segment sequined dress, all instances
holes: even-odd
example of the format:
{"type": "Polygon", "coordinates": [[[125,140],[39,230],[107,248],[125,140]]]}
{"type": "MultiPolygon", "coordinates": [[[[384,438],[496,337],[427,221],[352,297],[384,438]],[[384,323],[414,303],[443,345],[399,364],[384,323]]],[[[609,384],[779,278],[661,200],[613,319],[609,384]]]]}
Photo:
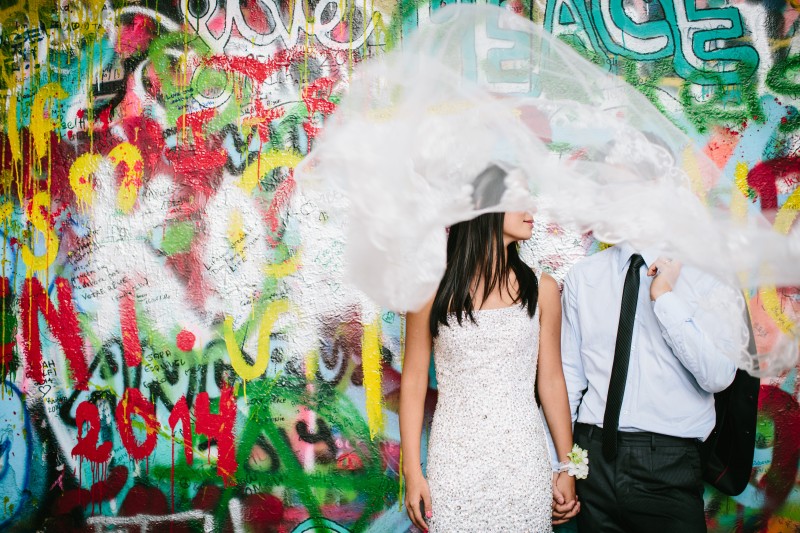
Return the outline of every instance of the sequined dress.
{"type": "Polygon", "coordinates": [[[552,474],[543,423],[535,402],[534,389],[539,341],[539,310],[531,318],[524,306],[515,306],[474,312],[477,325],[466,318],[459,327],[454,315],[449,316],[449,326],[441,326],[434,342],[434,354],[438,387],[438,402],[434,415],[428,449],[427,476],[432,498],[432,517],[429,521],[430,533],[479,532],[551,532],[552,474]]]}

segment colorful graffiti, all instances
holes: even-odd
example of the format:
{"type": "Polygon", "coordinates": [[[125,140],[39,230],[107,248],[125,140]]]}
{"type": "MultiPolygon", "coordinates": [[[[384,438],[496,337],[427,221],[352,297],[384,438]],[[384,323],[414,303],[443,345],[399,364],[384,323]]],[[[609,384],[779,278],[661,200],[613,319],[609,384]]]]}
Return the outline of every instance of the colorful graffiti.
{"type": "MultiPolygon", "coordinates": [[[[0,9],[0,86],[3,92],[0,174],[2,237],[0,376],[0,528],[8,531],[165,528],[176,531],[407,531],[411,526],[402,509],[397,398],[402,357],[403,317],[376,307],[343,282],[341,230],[329,215],[341,200],[297,189],[292,170],[308,153],[360,62],[398,45],[417,26],[427,24],[441,4],[407,0],[396,2],[234,0],[17,0],[0,9]]],[[[735,209],[764,209],[779,232],[796,231],[800,198],[797,159],[799,42],[795,36],[800,5],[784,1],[668,0],[507,0],[508,7],[544,26],[598,64],[623,76],[696,140],[750,199],[735,209]]],[[[707,492],[708,522],[712,531],[796,531],[800,524],[797,472],[800,461],[800,381],[796,371],[763,383],[758,447],[751,486],[737,499],[707,492]]],[[[797,289],[768,287],[750,297],[760,350],[768,350],[800,316],[797,289]]],[[[557,226],[541,227],[552,245],[534,258],[557,275],[592,248],[591,237],[553,239],[557,226]]],[[[521,83],[519,90],[535,91],[535,83],[521,83]]]]}

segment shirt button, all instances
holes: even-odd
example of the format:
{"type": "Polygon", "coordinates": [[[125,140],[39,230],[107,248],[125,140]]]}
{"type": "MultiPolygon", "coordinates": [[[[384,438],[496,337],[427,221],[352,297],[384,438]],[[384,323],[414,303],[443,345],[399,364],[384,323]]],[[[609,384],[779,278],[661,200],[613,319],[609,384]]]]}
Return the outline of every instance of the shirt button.
{"type": "Polygon", "coordinates": [[[627,414],[626,415],[630,412],[628,410],[624,410],[623,413],[623,414],[627,414]]]}

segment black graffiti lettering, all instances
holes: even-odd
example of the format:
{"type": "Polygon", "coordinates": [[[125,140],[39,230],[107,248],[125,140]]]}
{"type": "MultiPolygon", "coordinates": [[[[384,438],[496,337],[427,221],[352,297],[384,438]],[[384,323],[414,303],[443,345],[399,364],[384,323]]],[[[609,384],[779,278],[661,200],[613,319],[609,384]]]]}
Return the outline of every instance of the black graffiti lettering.
{"type": "Polygon", "coordinates": [[[306,421],[299,421],[295,424],[295,428],[301,440],[310,444],[322,442],[326,444],[329,456],[318,457],[318,459],[326,459],[330,461],[334,460],[336,456],[336,445],[329,427],[322,418],[317,418],[316,423],[317,427],[315,432],[311,432],[306,421]]]}

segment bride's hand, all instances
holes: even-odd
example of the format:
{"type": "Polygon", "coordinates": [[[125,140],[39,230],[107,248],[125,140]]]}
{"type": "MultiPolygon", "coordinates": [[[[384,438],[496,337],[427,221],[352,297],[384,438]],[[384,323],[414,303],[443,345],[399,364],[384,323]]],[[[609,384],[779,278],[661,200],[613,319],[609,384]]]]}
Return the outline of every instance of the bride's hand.
{"type": "Polygon", "coordinates": [[[430,493],[428,483],[424,476],[421,473],[406,477],[405,504],[408,515],[414,525],[422,531],[427,533],[428,527],[425,519],[430,519],[432,515],[432,511],[430,493]],[[423,509],[420,505],[421,500],[424,507],[424,519],[423,516],[423,509]]]}
{"type": "Polygon", "coordinates": [[[563,472],[553,474],[553,504],[552,521],[553,525],[563,524],[579,513],[580,509],[580,504],[575,492],[575,478],[563,472]]]}

